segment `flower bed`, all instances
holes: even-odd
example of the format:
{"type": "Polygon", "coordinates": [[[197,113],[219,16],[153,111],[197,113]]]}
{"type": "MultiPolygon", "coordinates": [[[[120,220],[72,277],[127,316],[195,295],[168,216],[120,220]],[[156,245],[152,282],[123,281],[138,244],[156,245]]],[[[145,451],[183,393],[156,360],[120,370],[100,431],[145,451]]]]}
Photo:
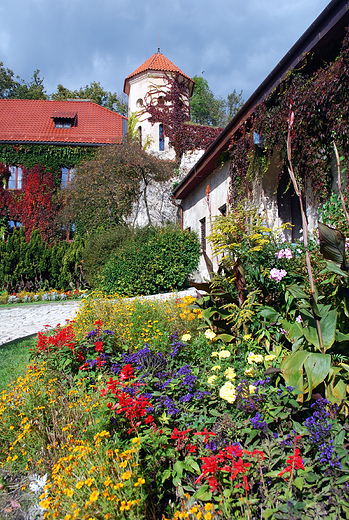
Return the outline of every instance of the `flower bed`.
{"type": "Polygon", "coordinates": [[[6,292],[2,292],[0,295],[0,304],[34,303],[37,302],[60,301],[69,300],[74,300],[84,298],[88,295],[87,291],[76,290],[72,291],[68,291],[64,292],[56,290],[51,290],[49,291],[42,291],[35,293],[34,292],[22,291],[18,293],[14,293],[10,294],[6,292]]]}
{"type": "Polygon", "coordinates": [[[12,471],[49,475],[40,503],[46,519],[175,519],[285,518],[304,519],[349,517],[348,496],[349,459],[345,407],[334,404],[320,396],[315,400],[305,401],[299,398],[299,392],[286,384],[277,369],[285,353],[280,343],[267,350],[266,345],[252,334],[243,334],[226,343],[207,325],[193,298],[163,302],[146,302],[93,297],[86,301],[75,321],[49,335],[39,334],[36,350],[26,376],[17,380],[0,398],[0,442],[2,467],[12,471]]]}

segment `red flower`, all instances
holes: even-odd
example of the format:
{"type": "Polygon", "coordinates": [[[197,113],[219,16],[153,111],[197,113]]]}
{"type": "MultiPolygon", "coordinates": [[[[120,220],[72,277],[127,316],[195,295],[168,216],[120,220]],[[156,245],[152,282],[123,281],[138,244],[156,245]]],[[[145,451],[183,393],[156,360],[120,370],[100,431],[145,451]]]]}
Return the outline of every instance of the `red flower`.
{"type": "Polygon", "coordinates": [[[101,341],[97,341],[95,344],[95,350],[98,352],[102,352],[103,350],[103,342],[101,341]]]}
{"type": "Polygon", "coordinates": [[[186,431],[181,432],[176,428],[174,428],[172,433],[171,435],[171,439],[176,440],[174,439],[184,440],[188,437],[187,436],[186,434],[190,431],[190,429],[184,430],[186,431]]]}
{"type": "Polygon", "coordinates": [[[206,426],[202,432],[197,432],[193,434],[196,435],[201,435],[205,436],[204,438],[204,442],[207,443],[210,435],[215,436],[216,436],[216,434],[212,432],[208,432],[206,426]]]}
{"type": "Polygon", "coordinates": [[[134,379],[135,376],[133,374],[133,367],[130,365],[132,364],[128,364],[124,366],[120,373],[120,379],[123,380],[134,379]]]}
{"type": "Polygon", "coordinates": [[[98,327],[99,328],[103,327],[102,326],[102,322],[99,318],[99,320],[97,320],[94,322],[94,326],[98,327]]]}
{"type": "Polygon", "coordinates": [[[148,424],[154,422],[154,417],[151,415],[147,417],[144,422],[146,423],[144,424],[148,424]]]}

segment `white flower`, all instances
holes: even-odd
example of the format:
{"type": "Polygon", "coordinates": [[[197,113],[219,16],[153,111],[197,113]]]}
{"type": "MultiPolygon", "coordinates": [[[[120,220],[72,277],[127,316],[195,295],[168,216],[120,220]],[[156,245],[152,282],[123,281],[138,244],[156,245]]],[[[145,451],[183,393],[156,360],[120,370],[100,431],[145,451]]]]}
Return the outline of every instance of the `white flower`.
{"type": "Polygon", "coordinates": [[[227,381],[221,388],[219,394],[221,398],[227,401],[231,404],[235,402],[236,398],[237,395],[235,386],[229,381],[227,381]]]}
{"type": "Polygon", "coordinates": [[[227,379],[232,380],[236,378],[236,374],[234,369],[231,367],[230,367],[225,370],[224,374],[227,379]]]}
{"type": "Polygon", "coordinates": [[[228,350],[223,350],[221,351],[220,351],[218,355],[220,359],[223,358],[228,358],[232,355],[231,354],[228,350]]]}
{"type": "Polygon", "coordinates": [[[263,356],[261,355],[255,354],[252,352],[250,352],[247,359],[247,362],[250,364],[256,363],[257,364],[263,363],[263,356]]]}
{"type": "Polygon", "coordinates": [[[190,341],[191,337],[192,336],[188,333],[184,334],[181,338],[181,341],[186,342],[190,341]]]}
{"type": "Polygon", "coordinates": [[[207,339],[209,340],[213,340],[216,336],[216,335],[211,329],[207,329],[204,334],[207,339]]]}

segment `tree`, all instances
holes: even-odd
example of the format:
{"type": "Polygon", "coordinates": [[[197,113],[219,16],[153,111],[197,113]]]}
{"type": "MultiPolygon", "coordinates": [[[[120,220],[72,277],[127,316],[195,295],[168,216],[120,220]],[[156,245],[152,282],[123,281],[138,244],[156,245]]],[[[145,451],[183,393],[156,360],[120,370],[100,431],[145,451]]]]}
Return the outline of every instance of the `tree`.
{"type": "Polygon", "coordinates": [[[12,70],[8,68],[5,68],[3,62],[0,62],[0,98],[2,99],[6,98],[11,97],[11,93],[12,91],[18,84],[19,83],[14,80],[14,74],[12,70]]]}
{"type": "Polygon", "coordinates": [[[74,222],[78,232],[82,234],[90,232],[100,227],[104,228],[126,224],[135,203],[140,197],[144,196],[148,217],[150,223],[150,215],[147,207],[146,190],[150,182],[156,182],[168,180],[173,174],[173,165],[146,153],[134,142],[125,141],[124,143],[101,147],[94,159],[85,162],[78,166],[73,180],[64,191],[65,208],[61,216],[65,222],[74,222]]]}
{"type": "Polygon", "coordinates": [[[243,105],[242,90],[238,95],[235,90],[230,94],[229,94],[226,100],[221,97],[215,97],[213,93],[210,89],[207,80],[200,76],[194,76],[195,85],[194,92],[190,100],[191,121],[198,124],[223,127],[229,122],[236,113],[243,105]]]}
{"type": "Polygon", "coordinates": [[[115,111],[123,115],[127,116],[127,100],[125,95],[121,95],[114,92],[105,91],[101,86],[99,82],[91,82],[90,84],[73,91],[68,89],[61,84],[57,85],[57,92],[52,94],[51,97],[54,100],[79,99],[88,99],[100,105],[115,111]]]}
{"type": "Polygon", "coordinates": [[[48,99],[43,83],[44,79],[40,77],[40,70],[38,69],[34,71],[31,81],[28,83],[22,80],[16,83],[16,84],[12,89],[9,97],[19,99],[48,99]]]}

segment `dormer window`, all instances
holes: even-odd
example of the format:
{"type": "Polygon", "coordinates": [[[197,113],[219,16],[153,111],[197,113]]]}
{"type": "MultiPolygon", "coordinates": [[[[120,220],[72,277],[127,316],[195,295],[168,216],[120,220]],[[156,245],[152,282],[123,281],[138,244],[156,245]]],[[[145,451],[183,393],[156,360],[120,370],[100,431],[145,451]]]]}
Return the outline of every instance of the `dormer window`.
{"type": "Polygon", "coordinates": [[[70,112],[68,111],[64,112],[60,111],[56,111],[51,117],[52,118],[54,122],[55,128],[61,128],[65,129],[70,128],[77,125],[77,113],[75,112],[70,112]]]}
{"type": "Polygon", "coordinates": [[[55,122],[55,128],[71,128],[72,126],[72,122],[71,120],[57,119],[53,122],[55,122]]]}

